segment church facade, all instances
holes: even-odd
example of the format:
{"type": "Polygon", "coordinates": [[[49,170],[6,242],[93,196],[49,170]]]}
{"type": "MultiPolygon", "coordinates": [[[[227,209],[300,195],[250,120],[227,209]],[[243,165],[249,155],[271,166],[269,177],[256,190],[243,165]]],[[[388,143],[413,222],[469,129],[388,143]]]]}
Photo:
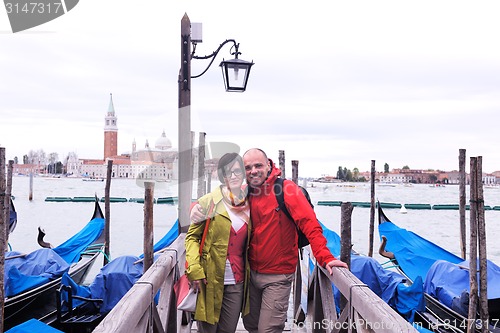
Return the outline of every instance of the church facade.
{"type": "Polygon", "coordinates": [[[111,94],[108,110],[105,116],[104,135],[104,159],[80,159],[75,155],[69,157],[66,165],[67,173],[76,176],[95,178],[106,178],[108,161],[112,159],[112,178],[123,178],[149,180],[166,181],[177,179],[177,165],[178,161],[177,157],[178,153],[177,149],[173,148],[171,142],[166,136],[164,131],[156,141],[154,147],[150,147],[149,143],[147,139],[143,149],[138,149],[135,140],[132,144],[132,149],[130,153],[118,154],[118,132],[117,119],[111,94]]]}

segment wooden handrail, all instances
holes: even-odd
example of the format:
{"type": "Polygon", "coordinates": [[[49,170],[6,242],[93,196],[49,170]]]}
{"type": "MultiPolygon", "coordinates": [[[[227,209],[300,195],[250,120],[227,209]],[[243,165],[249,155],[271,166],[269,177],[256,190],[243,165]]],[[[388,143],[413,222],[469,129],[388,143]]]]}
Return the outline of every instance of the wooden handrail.
{"type": "Polygon", "coordinates": [[[179,275],[178,267],[183,267],[185,259],[185,248],[184,244],[185,234],[180,234],[167,251],[163,253],[134,285],[122,298],[99,325],[95,328],[94,333],[104,332],[108,333],[113,332],[119,333],[132,332],[143,332],[152,331],[152,327],[161,332],[176,332],[177,310],[174,305],[173,298],[173,286],[179,275]],[[155,295],[157,295],[158,291],[161,291],[157,306],[154,302],[155,295]]]}
{"type": "MultiPolygon", "coordinates": [[[[345,328],[349,333],[354,325],[359,332],[392,333],[414,333],[418,331],[348,270],[343,268],[335,268],[332,276],[324,268],[316,267],[313,277],[313,285],[309,289],[313,294],[309,299],[307,306],[307,316],[301,325],[308,331],[315,331],[319,324],[321,332],[336,333],[345,328]],[[334,283],[346,300],[347,304],[338,318],[331,283],[334,283]]],[[[180,316],[175,306],[173,291],[173,285],[179,275],[179,268],[184,267],[185,257],[185,249],[184,245],[185,233],[181,233],[171,246],[154,263],[151,267],[105,318],[93,332],[97,333],[156,332],[190,332],[190,325],[180,325],[180,316]],[[153,298],[160,291],[159,301],[156,307],[153,298]]],[[[308,284],[309,277],[302,282],[308,284]]],[[[309,260],[309,256],[304,256],[304,260],[309,260]]],[[[302,286],[295,286],[302,290],[302,286]]]]}
{"type": "MultiPolygon", "coordinates": [[[[329,278],[329,281],[333,282],[348,302],[346,307],[351,306],[363,320],[365,324],[375,332],[396,333],[410,332],[415,333],[419,332],[414,327],[393,309],[347,269],[339,268],[333,268],[333,275],[330,275],[324,268],[320,268],[321,273],[329,278]]],[[[351,312],[351,320],[355,320],[354,319],[351,312]]]]}

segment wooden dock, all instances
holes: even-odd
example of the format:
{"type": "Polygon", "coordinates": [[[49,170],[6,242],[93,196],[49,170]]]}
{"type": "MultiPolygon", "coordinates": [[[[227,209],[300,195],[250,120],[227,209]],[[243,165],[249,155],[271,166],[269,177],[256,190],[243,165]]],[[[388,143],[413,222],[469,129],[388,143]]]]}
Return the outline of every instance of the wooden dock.
{"type": "MultiPolygon", "coordinates": [[[[289,312],[291,318],[300,318],[303,313],[301,304],[307,303],[307,315],[302,317],[305,321],[299,325],[291,325],[292,320],[289,320],[285,329],[294,332],[328,332],[335,333],[355,330],[365,333],[371,332],[380,333],[417,333],[416,329],[405,320],[348,270],[334,267],[334,273],[331,277],[324,269],[316,266],[311,277],[308,269],[298,269],[293,290],[293,303],[289,312]],[[332,289],[332,281],[347,301],[338,318],[332,289]],[[302,281],[312,281],[307,288],[302,285],[302,281]],[[305,295],[308,289],[312,295],[305,295]]],[[[143,276],[127,293],[93,332],[98,333],[161,332],[159,333],[191,332],[195,329],[190,320],[183,320],[184,314],[176,310],[173,289],[174,283],[178,278],[185,261],[184,234],[183,232],[165,252],[160,256],[143,276]],[[156,306],[153,300],[159,290],[160,296],[156,306]]],[[[237,332],[246,332],[240,320],[237,332]]]]}

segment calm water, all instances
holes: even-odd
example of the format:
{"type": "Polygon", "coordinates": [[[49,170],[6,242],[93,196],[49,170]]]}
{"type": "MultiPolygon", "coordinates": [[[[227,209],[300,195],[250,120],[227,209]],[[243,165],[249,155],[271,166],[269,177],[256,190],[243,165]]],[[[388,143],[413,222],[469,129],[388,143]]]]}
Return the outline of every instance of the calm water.
{"type": "MultiPolygon", "coordinates": [[[[29,187],[29,177],[13,177],[13,188],[14,202],[18,215],[18,226],[10,238],[10,243],[14,250],[28,252],[37,249],[37,227],[41,226],[48,235],[44,239],[56,246],[78,231],[87,223],[93,212],[93,203],[53,202],[44,202],[47,196],[104,196],[105,182],[85,182],[80,179],[60,179],[34,178],[34,197],[32,201],[28,201],[29,187]]],[[[459,212],[454,210],[408,210],[407,214],[402,214],[399,209],[385,209],[386,215],[398,225],[413,231],[454,253],[459,255],[459,212]]],[[[143,223],[144,217],[143,204],[128,202],[126,203],[111,203],[111,242],[110,246],[112,258],[125,254],[138,255],[143,252],[143,223]]],[[[325,184],[315,183],[313,188],[308,188],[312,198],[318,218],[328,227],[338,232],[340,227],[340,207],[317,206],[317,200],[363,201],[370,202],[370,184],[349,184],[355,187],[348,187],[343,184],[325,184]]],[[[376,186],[376,199],[385,202],[404,203],[457,204],[459,199],[459,186],[450,186],[433,188],[426,185],[416,185],[412,187],[397,186],[393,187],[376,186]]],[[[356,252],[368,253],[369,225],[370,209],[355,207],[352,216],[352,239],[356,252]]],[[[487,230],[487,244],[488,258],[500,264],[500,229],[497,224],[500,219],[500,211],[485,211],[487,230]]],[[[154,206],[154,222],[155,240],[159,239],[170,229],[177,216],[177,206],[162,204],[154,206]]],[[[124,180],[118,179],[111,182],[110,196],[130,198],[144,197],[144,189],[136,184],[135,180],[124,180]]],[[[484,188],[485,204],[492,206],[500,205],[500,189],[490,189],[484,188]]],[[[170,184],[166,183],[155,189],[155,197],[177,196],[177,189],[170,184]]],[[[375,254],[378,250],[379,240],[377,229],[374,230],[375,254]]],[[[466,217],[468,223],[470,214],[467,210],[466,217]]],[[[376,255],[381,262],[386,260],[376,255]]],[[[104,203],[100,204],[104,212],[104,203]]]]}

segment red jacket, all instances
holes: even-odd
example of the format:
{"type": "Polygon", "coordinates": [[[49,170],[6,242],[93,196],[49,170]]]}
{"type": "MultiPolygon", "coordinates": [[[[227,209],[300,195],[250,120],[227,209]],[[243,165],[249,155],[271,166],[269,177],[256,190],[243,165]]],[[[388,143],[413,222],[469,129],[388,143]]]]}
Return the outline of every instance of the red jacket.
{"type": "Polygon", "coordinates": [[[328,262],[335,259],[326,246],[327,242],[314,212],[299,187],[291,181],[286,180],[283,185],[285,204],[290,214],[296,222],[290,220],[283,212],[279,210],[273,187],[274,181],[282,172],[271,162],[272,169],[270,176],[260,187],[251,189],[249,197],[252,226],[252,232],[248,252],[250,268],[255,271],[268,274],[289,274],[295,272],[298,259],[298,237],[295,224],[296,223],[309,240],[314,256],[320,265],[324,266],[328,262]]]}

